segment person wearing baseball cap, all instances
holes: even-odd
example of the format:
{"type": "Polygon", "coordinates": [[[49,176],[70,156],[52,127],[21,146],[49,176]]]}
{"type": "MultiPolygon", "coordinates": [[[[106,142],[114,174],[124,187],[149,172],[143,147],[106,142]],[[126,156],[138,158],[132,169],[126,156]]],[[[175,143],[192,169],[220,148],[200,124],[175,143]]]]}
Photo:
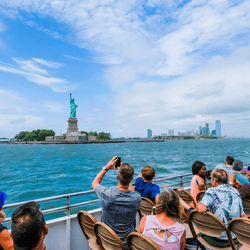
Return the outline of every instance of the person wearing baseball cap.
{"type": "Polygon", "coordinates": [[[14,250],[13,241],[7,228],[1,224],[2,223],[6,216],[2,209],[5,201],[7,197],[7,194],[3,192],[0,191],[0,250],[14,250]]]}

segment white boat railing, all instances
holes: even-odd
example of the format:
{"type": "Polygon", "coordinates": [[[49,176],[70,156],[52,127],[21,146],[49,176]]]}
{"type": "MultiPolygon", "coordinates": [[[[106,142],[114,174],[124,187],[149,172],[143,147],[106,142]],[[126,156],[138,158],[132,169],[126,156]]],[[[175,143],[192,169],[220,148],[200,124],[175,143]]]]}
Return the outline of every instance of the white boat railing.
{"type": "MultiPolygon", "coordinates": [[[[72,208],[74,208],[81,207],[99,202],[99,199],[91,200],[89,201],[72,204],[70,204],[70,198],[73,197],[85,195],[95,193],[94,190],[88,190],[90,191],[85,191],[55,196],[44,198],[33,200],[32,201],[39,203],[53,201],[67,198],[66,204],[67,205],[54,208],[43,210],[42,209],[43,214],[51,214],[56,212],[65,211],[67,216],[70,216],[70,212],[72,208]]],[[[154,180],[155,184],[157,182],[163,182],[179,178],[179,181],[168,185],[161,186],[159,185],[161,189],[164,188],[176,186],[177,187],[178,186],[183,188],[185,183],[190,183],[190,180],[184,181],[184,178],[192,176],[192,174],[186,174],[182,175],[174,176],[154,180]]],[[[5,210],[13,208],[18,207],[28,202],[29,201],[22,201],[24,202],[13,203],[4,205],[3,209],[5,210]]],[[[4,223],[10,222],[11,218],[9,217],[4,220],[4,223]]]]}

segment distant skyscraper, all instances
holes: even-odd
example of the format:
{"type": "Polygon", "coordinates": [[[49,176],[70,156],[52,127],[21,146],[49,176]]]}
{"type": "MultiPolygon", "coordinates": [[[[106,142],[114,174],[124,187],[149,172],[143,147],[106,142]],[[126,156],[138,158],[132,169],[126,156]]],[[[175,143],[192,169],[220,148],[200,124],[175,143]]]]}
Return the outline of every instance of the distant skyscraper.
{"type": "Polygon", "coordinates": [[[221,121],[220,120],[216,120],[215,125],[216,131],[216,135],[217,137],[221,137],[221,121]]]}
{"type": "Polygon", "coordinates": [[[152,130],[150,129],[147,130],[148,138],[151,138],[152,136],[152,130]]]}
{"type": "Polygon", "coordinates": [[[199,134],[202,134],[202,129],[200,125],[199,128],[199,134]]]}
{"type": "Polygon", "coordinates": [[[168,130],[168,135],[170,136],[174,136],[174,130],[168,130]]]}

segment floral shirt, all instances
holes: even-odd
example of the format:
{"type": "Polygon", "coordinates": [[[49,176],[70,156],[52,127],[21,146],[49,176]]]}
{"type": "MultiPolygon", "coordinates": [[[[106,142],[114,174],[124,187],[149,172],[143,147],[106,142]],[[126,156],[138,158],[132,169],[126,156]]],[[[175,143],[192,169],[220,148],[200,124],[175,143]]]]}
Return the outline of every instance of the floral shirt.
{"type": "MultiPolygon", "coordinates": [[[[243,209],[242,200],[238,190],[226,184],[222,184],[218,186],[210,188],[207,190],[201,202],[202,203],[207,207],[209,212],[213,213],[215,215],[227,226],[230,221],[235,218],[239,218],[242,214],[245,214],[243,209]]],[[[223,232],[221,236],[220,235],[219,239],[227,240],[226,232],[223,232]]]]}

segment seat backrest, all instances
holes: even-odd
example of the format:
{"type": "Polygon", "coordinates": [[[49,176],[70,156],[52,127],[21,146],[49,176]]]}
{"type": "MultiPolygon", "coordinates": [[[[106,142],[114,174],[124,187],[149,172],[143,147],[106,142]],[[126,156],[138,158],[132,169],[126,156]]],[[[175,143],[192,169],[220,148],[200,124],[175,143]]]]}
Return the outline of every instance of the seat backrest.
{"type": "MultiPolygon", "coordinates": [[[[250,219],[244,218],[236,218],[232,220],[231,220],[228,226],[229,231],[233,232],[236,236],[240,243],[244,245],[242,246],[246,246],[250,247],[250,219]]],[[[244,249],[243,247],[242,249],[244,249]]]]}
{"type": "Polygon", "coordinates": [[[185,189],[181,188],[175,188],[173,189],[181,199],[189,205],[190,205],[190,204],[193,200],[194,205],[195,204],[194,200],[191,194],[188,193],[185,189]]]}
{"type": "Polygon", "coordinates": [[[87,240],[90,238],[94,237],[95,235],[94,229],[94,225],[97,221],[96,220],[92,215],[87,212],[83,210],[81,211],[79,211],[77,215],[78,222],[87,240]]]}
{"type": "Polygon", "coordinates": [[[204,196],[206,191],[207,190],[203,190],[199,192],[196,197],[197,202],[200,202],[204,196]]]}
{"type": "Polygon", "coordinates": [[[102,222],[97,222],[94,227],[96,237],[97,237],[99,245],[100,245],[102,249],[123,250],[125,249],[125,247],[118,236],[117,235],[109,226],[102,222]]]}
{"type": "Polygon", "coordinates": [[[128,235],[127,240],[128,248],[131,250],[161,250],[161,249],[153,240],[146,236],[140,233],[136,232],[133,232],[128,235]]]}
{"type": "Polygon", "coordinates": [[[250,216],[250,200],[248,199],[242,199],[243,208],[245,213],[249,218],[250,216]]]}
{"type": "Polygon", "coordinates": [[[209,236],[216,237],[218,238],[223,232],[226,232],[229,240],[230,245],[233,246],[234,243],[233,243],[231,235],[226,227],[223,222],[219,219],[213,214],[209,212],[203,213],[199,213],[196,209],[189,214],[189,226],[193,235],[195,239],[197,239],[197,235],[195,231],[194,230],[193,223],[194,223],[199,232],[200,232],[209,236]]]}
{"type": "Polygon", "coordinates": [[[139,213],[140,211],[140,216],[144,216],[151,215],[153,207],[154,205],[155,207],[155,203],[149,199],[148,199],[144,197],[143,196],[140,204],[139,213]]]}

